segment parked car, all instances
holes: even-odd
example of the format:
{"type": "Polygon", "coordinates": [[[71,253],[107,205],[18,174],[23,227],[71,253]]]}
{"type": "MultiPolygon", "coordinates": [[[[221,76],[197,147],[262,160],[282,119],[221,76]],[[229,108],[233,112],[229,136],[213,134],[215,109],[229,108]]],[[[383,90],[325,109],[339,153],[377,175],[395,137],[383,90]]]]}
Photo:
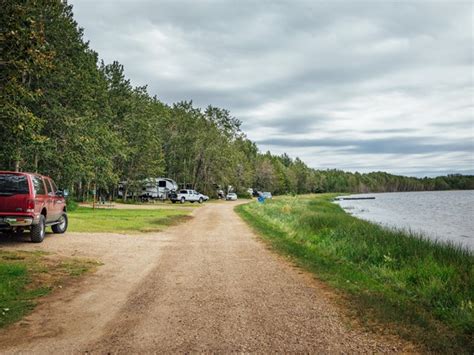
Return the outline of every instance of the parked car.
{"type": "Polygon", "coordinates": [[[4,171],[0,171],[0,231],[5,232],[15,232],[20,234],[25,230],[30,230],[30,237],[32,242],[38,243],[43,241],[45,234],[45,228],[50,225],[54,233],[63,233],[67,230],[68,222],[64,192],[58,189],[53,180],[49,177],[31,173],[23,173],[4,171]]]}
{"type": "Polygon", "coordinates": [[[174,203],[178,202],[183,203],[187,201],[192,203],[197,202],[201,203],[205,201],[209,200],[209,197],[198,192],[194,190],[188,189],[182,189],[175,193],[171,194],[170,195],[169,197],[172,203],[174,203]]]}
{"type": "Polygon", "coordinates": [[[263,198],[268,199],[272,199],[272,194],[269,192],[262,192],[261,195],[263,198]]]}
{"type": "Polygon", "coordinates": [[[238,197],[236,193],[228,193],[226,196],[226,200],[235,201],[239,198],[238,197]]]}

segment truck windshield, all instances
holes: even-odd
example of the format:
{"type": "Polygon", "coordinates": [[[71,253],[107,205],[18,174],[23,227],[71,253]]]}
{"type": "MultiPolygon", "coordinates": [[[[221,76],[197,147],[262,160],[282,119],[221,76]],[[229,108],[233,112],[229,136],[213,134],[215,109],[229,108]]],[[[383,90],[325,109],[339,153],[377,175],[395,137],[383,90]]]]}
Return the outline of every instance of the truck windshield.
{"type": "Polygon", "coordinates": [[[18,194],[28,194],[29,192],[27,177],[23,175],[5,174],[0,174],[0,195],[6,196],[18,194]]]}

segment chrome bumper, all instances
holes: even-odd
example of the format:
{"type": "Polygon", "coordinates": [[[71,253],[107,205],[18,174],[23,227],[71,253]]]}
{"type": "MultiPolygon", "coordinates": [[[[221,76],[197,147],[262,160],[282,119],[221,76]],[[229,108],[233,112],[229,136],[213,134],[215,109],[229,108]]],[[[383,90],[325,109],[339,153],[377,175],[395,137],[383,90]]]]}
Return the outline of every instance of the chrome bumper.
{"type": "Polygon", "coordinates": [[[29,226],[33,224],[33,218],[29,217],[0,217],[0,225],[2,224],[6,224],[10,227],[22,227],[29,226]]]}

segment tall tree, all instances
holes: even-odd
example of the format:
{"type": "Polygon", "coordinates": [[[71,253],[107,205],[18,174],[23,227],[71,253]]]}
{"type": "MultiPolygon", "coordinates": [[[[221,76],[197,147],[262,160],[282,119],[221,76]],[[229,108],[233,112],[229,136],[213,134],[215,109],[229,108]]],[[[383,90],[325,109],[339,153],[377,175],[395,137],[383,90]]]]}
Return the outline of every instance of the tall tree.
{"type": "Polygon", "coordinates": [[[51,61],[55,54],[46,40],[45,33],[45,25],[48,9],[48,1],[37,1],[23,2],[3,0],[0,5],[0,21],[2,50],[0,84],[0,133],[3,147],[2,152],[3,159],[9,161],[9,166],[18,171],[24,163],[31,159],[30,155],[32,148],[45,142],[48,138],[40,133],[45,121],[34,112],[32,107],[44,93],[43,87],[38,80],[52,69],[51,61]]]}

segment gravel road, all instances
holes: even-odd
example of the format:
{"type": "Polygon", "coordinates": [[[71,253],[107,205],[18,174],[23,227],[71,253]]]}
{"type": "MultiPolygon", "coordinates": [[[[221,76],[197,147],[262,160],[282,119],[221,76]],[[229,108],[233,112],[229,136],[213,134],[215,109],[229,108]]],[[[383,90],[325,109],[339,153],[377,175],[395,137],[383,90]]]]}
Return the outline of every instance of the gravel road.
{"type": "Polygon", "coordinates": [[[382,352],[407,351],[408,347],[396,339],[378,336],[349,325],[335,304],[330,290],[268,249],[233,211],[234,202],[207,205],[194,211],[192,220],[159,233],[138,235],[92,234],[69,233],[63,236],[51,235],[40,245],[32,244],[4,243],[0,246],[5,249],[44,250],[64,255],[93,258],[104,263],[96,273],[73,285],[69,285],[43,300],[34,312],[9,328],[0,331],[0,353],[86,353],[221,352],[382,352]]]}

